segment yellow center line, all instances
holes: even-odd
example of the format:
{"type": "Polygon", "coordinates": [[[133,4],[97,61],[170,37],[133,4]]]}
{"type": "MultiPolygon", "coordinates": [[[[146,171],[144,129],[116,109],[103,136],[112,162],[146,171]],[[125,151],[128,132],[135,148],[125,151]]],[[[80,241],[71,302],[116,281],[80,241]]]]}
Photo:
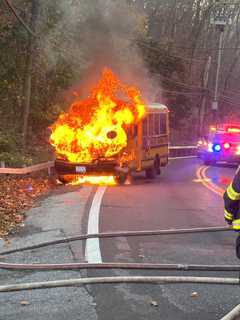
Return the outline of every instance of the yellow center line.
{"type": "MultiPolygon", "coordinates": [[[[217,185],[218,184],[212,183],[214,182],[210,179],[209,185],[217,191],[221,197],[222,197],[225,191],[225,190],[217,185]]],[[[203,177],[206,178],[207,178],[206,172],[209,168],[210,167],[205,167],[202,172],[203,177]]]]}
{"type": "Polygon", "coordinates": [[[208,182],[212,180],[208,178],[206,179],[194,179],[193,182],[200,183],[204,182],[204,181],[208,182]]]}
{"type": "Polygon", "coordinates": [[[198,179],[194,181],[196,182],[200,182],[207,188],[211,191],[222,197],[223,194],[225,190],[214,183],[212,181],[208,176],[207,178],[206,171],[210,168],[207,166],[202,166],[197,170],[196,174],[198,179]]]}

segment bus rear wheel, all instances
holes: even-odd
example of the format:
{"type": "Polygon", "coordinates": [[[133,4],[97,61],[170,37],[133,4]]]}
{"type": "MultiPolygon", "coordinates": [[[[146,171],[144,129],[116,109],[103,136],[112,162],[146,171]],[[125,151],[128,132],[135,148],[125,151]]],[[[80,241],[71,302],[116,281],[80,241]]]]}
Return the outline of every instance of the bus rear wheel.
{"type": "Polygon", "coordinates": [[[64,185],[68,184],[74,181],[74,176],[70,175],[57,175],[57,178],[59,181],[60,182],[64,185]]]}
{"type": "Polygon", "coordinates": [[[57,177],[60,182],[65,185],[66,183],[67,185],[68,181],[64,175],[58,175],[57,177]]]}
{"type": "Polygon", "coordinates": [[[157,175],[160,175],[161,174],[161,170],[160,166],[161,168],[160,159],[158,155],[157,155],[155,159],[154,164],[155,170],[157,175]]]}
{"type": "Polygon", "coordinates": [[[115,182],[120,185],[122,185],[126,182],[127,178],[127,174],[125,173],[120,173],[114,176],[114,178],[115,182]]]}
{"type": "Polygon", "coordinates": [[[156,170],[155,166],[153,166],[145,170],[145,174],[146,178],[150,179],[154,179],[155,178],[157,173],[156,170]]]}

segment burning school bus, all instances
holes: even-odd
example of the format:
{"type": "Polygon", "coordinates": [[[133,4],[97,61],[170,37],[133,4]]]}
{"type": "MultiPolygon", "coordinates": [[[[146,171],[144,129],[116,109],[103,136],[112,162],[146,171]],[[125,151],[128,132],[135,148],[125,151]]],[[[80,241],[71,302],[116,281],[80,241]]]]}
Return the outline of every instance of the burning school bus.
{"type": "Polygon", "coordinates": [[[52,134],[51,132],[50,142],[54,147],[56,152],[55,169],[60,181],[64,183],[70,182],[77,176],[113,176],[116,182],[120,183],[124,183],[129,173],[133,171],[145,170],[147,178],[154,178],[155,174],[160,174],[160,167],[166,165],[168,161],[168,137],[169,133],[168,116],[168,108],[159,104],[153,104],[146,106],[142,100],[139,90],[136,87],[124,85],[114,74],[111,70],[105,69],[97,86],[93,89],[91,94],[88,98],[74,102],[67,113],[61,114],[55,123],[51,126],[52,134]]]}

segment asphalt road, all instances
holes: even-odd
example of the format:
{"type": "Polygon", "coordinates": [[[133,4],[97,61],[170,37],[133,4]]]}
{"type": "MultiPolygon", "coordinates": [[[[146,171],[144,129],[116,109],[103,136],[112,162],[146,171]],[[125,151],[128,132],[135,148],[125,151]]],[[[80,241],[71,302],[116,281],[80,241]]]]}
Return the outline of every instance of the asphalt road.
{"type": "MultiPolygon", "coordinates": [[[[219,319],[239,303],[240,288],[231,286],[177,284],[167,285],[98,285],[81,288],[63,288],[29,292],[0,294],[0,320],[25,319],[67,319],[71,320],[94,319],[104,320],[147,319],[153,320],[158,319],[168,320],[177,319],[219,319]],[[21,305],[22,300],[27,300],[30,305],[21,305]]],[[[155,181],[146,180],[143,175],[137,175],[129,185],[108,187],[103,195],[99,218],[99,232],[138,230],[153,230],[157,229],[220,226],[225,224],[223,217],[223,203],[220,195],[204,185],[197,174],[202,163],[196,159],[173,160],[155,181]]],[[[214,233],[154,236],[148,237],[104,239],[100,241],[100,254],[103,262],[141,262],[191,264],[236,264],[240,262],[235,258],[234,243],[236,235],[231,231],[214,233]]],[[[89,211],[96,189],[90,187],[74,188],[60,187],[55,194],[41,202],[38,208],[30,212],[25,226],[19,235],[15,235],[11,241],[10,247],[54,239],[61,236],[88,232],[89,211]]],[[[0,284],[84,276],[157,275],[231,276],[238,277],[236,273],[195,272],[137,271],[116,270],[96,271],[92,270],[77,272],[35,272],[27,273],[0,271],[0,284]]],[[[52,247],[10,256],[5,261],[38,262],[84,261],[85,244],[76,243],[52,247]]],[[[205,173],[210,182],[224,189],[233,176],[235,168],[223,166],[209,167],[205,173]]]]}

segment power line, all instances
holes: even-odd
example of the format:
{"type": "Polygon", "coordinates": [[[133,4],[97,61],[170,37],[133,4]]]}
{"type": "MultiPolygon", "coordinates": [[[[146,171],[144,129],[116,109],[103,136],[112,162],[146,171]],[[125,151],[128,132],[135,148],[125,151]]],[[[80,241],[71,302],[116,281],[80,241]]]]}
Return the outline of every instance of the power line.
{"type": "Polygon", "coordinates": [[[227,101],[231,102],[235,104],[236,104],[236,101],[233,100],[229,97],[224,95],[220,95],[220,97],[227,101]]]}
{"type": "Polygon", "coordinates": [[[190,85],[190,84],[174,80],[169,78],[169,77],[161,75],[162,74],[153,74],[155,73],[151,74],[155,77],[162,78],[164,78],[164,81],[170,82],[180,86],[182,86],[186,88],[198,90],[206,90],[206,88],[201,86],[190,85]]]}
{"type": "MultiPolygon", "coordinates": [[[[17,12],[16,10],[9,0],[4,0],[4,1],[6,5],[28,33],[35,37],[38,37],[24,21],[17,12]]],[[[194,89],[204,89],[206,88],[191,85],[181,82],[170,79],[168,77],[158,74],[154,74],[154,76],[158,76],[162,78],[165,78],[167,82],[171,82],[184,87],[194,89]]],[[[174,94],[187,95],[200,95],[203,93],[194,93],[177,91],[163,90],[166,92],[174,94]]],[[[194,59],[182,57],[183,56],[173,55],[169,54],[169,56],[176,58],[179,58],[185,60],[191,60],[201,62],[205,60],[203,59],[194,59]]],[[[146,47],[147,47],[159,52],[160,49],[148,44],[141,42],[145,48],[146,47]]],[[[76,57],[70,54],[74,59],[76,62],[80,63],[80,60],[76,59],[76,57]]],[[[240,49],[240,48],[223,48],[220,50],[236,49],[240,49]]],[[[52,43],[53,47],[58,47],[56,43],[52,43]]],[[[224,96],[225,100],[230,98],[231,97],[224,96]]],[[[218,50],[217,48],[213,48],[210,50],[218,50]]],[[[228,100],[233,104],[235,103],[231,100],[228,100]]],[[[189,48],[185,47],[185,49],[193,49],[189,47],[189,48]]],[[[68,53],[69,56],[69,51],[62,50],[68,53]]],[[[209,50],[211,48],[207,49],[205,50],[209,50]]]]}
{"type": "MultiPolygon", "coordinates": [[[[9,0],[4,0],[4,1],[6,5],[10,10],[12,13],[25,29],[28,33],[35,37],[37,37],[37,36],[31,29],[24,21],[21,17],[17,12],[15,8],[11,3],[9,0]]],[[[205,59],[188,58],[176,55],[170,54],[167,55],[174,58],[178,58],[187,61],[192,61],[203,62],[204,60],[205,59]]],[[[150,48],[156,51],[159,51],[159,49],[155,47],[142,42],[142,44],[146,47],[150,48]]]]}
{"type": "MultiPolygon", "coordinates": [[[[31,29],[24,21],[17,12],[15,8],[10,2],[9,0],[4,0],[4,1],[6,5],[10,10],[12,13],[22,25],[26,30],[27,32],[33,36],[39,38],[37,39],[41,39],[38,35],[34,33],[31,29]]],[[[78,63],[80,63],[80,60],[77,59],[76,56],[70,54],[70,52],[61,48],[63,52],[60,52],[64,54],[66,53],[72,57],[78,63]]],[[[53,42],[51,42],[51,45],[59,50],[59,45],[53,42]]]]}
{"type": "Polygon", "coordinates": [[[199,96],[203,94],[201,93],[193,93],[189,92],[175,91],[173,90],[161,89],[161,91],[171,94],[178,95],[184,95],[195,96],[199,96]]]}
{"type": "MultiPolygon", "coordinates": [[[[218,51],[219,49],[217,48],[204,48],[199,47],[197,48],[196,49],[196,50],[207,51],[218,51]]],[[[239,50],[240,48],[240,47],[225,47],[227,48],[222,48],[220,49],[221,51],[230,50],[239,50]]],[[[192,48],[188,47],[190,48],[184,47],[178,47],[180,48],[188,50],[192,50],[192,48]]]]}
{"type": "MultiPolygon", "coordinates": [[[[180,56],[173,54],[168,54],[170,53],[166,54],[170,57],[177,58],[188,61],[195,61],[199,63],[199,62],[203,63],[201,62],[206,62],[206,59],[205,58],[195,59],[197,58],[185,57],[180,56]]],[[[161,48],[159,48],[155,47],[150,44],[145,43],[145,42],[140,40],[140,42],[138,39],[137,43],[143,46],[143,47],[151,49],[158,52],[161,51],[161,48]]]]}
{"type": "Polygon", "coordinates": [[[4,0],[4,1],[6,5],[12,13],[25,29],[28,33],[35,37],[37,37],[37,36],[31,29],[24,21],[17,12],[13,5],[11,4],[9,0],[4,0]]]}
{"type": "Polygon", "coordinates": [[[222,91],[225,93],[225,92],[230,94],[233,95],[240,95],[240,91],[234,90],[228,90],[230,89],[222,91]]]}
{"type": "Polygon", "coordinates": [[[223,98],[220,98],[220,102],[221,101],[225,103],[236,107],[236,106],[240,104],[236,103],[235,103],[231,101],[229,101],[223,98]]]}

